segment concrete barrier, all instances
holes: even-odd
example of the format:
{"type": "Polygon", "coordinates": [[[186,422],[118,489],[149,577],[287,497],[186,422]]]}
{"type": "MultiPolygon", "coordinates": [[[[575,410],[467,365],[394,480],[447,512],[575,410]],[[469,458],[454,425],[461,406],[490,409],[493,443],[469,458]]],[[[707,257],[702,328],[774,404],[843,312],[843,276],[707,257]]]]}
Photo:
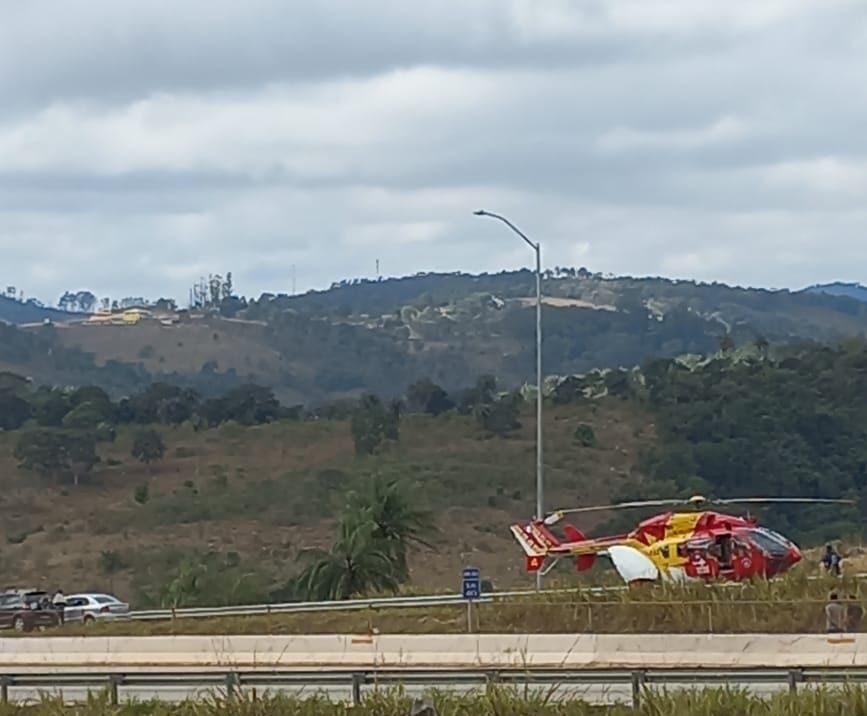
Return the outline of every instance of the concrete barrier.
{"type": "Polygon", "coordinates": [[[530,666],[546,668],[726,668],[867,667],[867,635],[848,635],[836,638],[820,635],[378,635],[374,637],[342,635],[255,636],[57,637],[0,638],[0,669],[8,671],[24,668],[121,668],[128,667],[203,668],[219,667],[252,668],[356,667],[373,668],[501,668],[530,666]]]}

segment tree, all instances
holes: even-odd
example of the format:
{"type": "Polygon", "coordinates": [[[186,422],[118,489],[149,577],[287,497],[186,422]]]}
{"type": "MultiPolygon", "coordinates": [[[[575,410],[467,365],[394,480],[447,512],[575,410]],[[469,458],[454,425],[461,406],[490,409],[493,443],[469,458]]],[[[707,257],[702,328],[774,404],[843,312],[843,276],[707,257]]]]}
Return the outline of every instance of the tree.
{"type": "Polygon", "coordinates": [[[431,415],[436,416],[453,408],[454,404],[444,389],[426,378],[411,384],[407,391],[407,397],[411,405],[431,415]]]}
{"type": "Polygon", "coordinates": [[[56,389],[41,390],[35,396],[33,400],[34,406],[34,416],[38,425],[45,427],[58,427],[62,424],[64,417],[73,409],[69,398],[63,391],[56,389]]]}
{"type": "Polygon", "coordinates": [[[96,452],[96,440],[93,434],[88,432],[71,432],[41,429],[27,432],[21,435],[15,446],[14,455],[19,462],[19,468],[34,471],[43,476],[59,480],[72,479],[74,485],[78,486],[80,477],[87,475],[100,460],[96,452]]]}
{"type": "Polygon", "coordinates": [[[312,560],[298,577],[298,589],[310,599],[341,600],[375,591],[387,591],[396,592],[400,581],[387,545],[375,537],[375,526],[369,522],[350,520],[342,520],[339,526],[337,540],[329,550],[315,550],[308,553],[308,559],[312,560]]]}
{"type": "Polygon", "coordinates": [[[596,447],[596,438],[594,430],[589,424],[581,423],[576,428],[574,434],[574,439],[577,444],[583,447],[596,447]]]}
{"type": "Polygon", "coordinates": [[[475,415],[480,426],[485,430],[498,436],[504,437],[522,426],[518,419],[520,396],[512,394],[492,403],[478,405],[475,410],[475,415]]]}
{"type": "Polygon", "coordinates": [[[157,431],[152,429],[142,429],[135,432],[131,455],[139,461],[149,465],[152,462],[163,459],[165,448],[161,434],[157,431]]]}
{"type": "Polygon", "coordinates": [[[58,306],[61,310],[68,311],[73,311],[76,305],[76,298],[75,294],[69,291],[65,291],[58,301],[58,306]]]}
{"type": "Polygon", "coordinates": [[[253,384],[246,384],[229,391],[223,398],[223,406],[226,420],[234,420],[243,425],[257,425],[275,421],[280,415],[280,405],[273,392],[270,388],[253,384]]]}
{"type": "Polygon", "coordinates": [[[373,539],[382,543],[393,561],[395,572],[401,583],[409,578],[407,559],[408,549],[413,546],[433,547],[425,538],[436,531],[431,513],[414,505],[406,486],[398,480],[376,476],[368,484],[364,491],[350,494],[343,520],[360,525],[366,523],[373,524],[373,539]]]}
{"type": "Polygon", "coordinates": [[[23,398],[8,390],[0,390],[0,430],[18,430],[31,416],[31,406],[29,402],[23,398]]]}
{"type": "Polygon", "coordinates": [[[111,418],[110,411],[103,406],[88,402],[79,404],[64,416],[61,423],[64,428],[80,430],[87,430],[94,429],[101,424],[109,422],[111,418]]]}
{"type": "Polygon", "coordinates": [[[395,440],[399,439],[399,426],[400,410],[399,403],[393,403],[387,408],[377,396],[369,394],[362,397],[356,410],[351,419],[351,430],[355,444],[356,454],[361,455],[369,455],[375,452],[386,438],[395,440]]]}
{"type": "Polygon", "coordinates": [[[496,398],[496,378],[492,375],[487,374],[479,377],[474,387],[467,390],[462,394],[459,407],[459,411],[464,414],[470,414],[478,407],[484,405],[488,405],[494,402],[496,398]]]}
{"type": "Polygon", "coordinates": [[[75,302],[82,312],[89,313],[93,310],[97,303],[97,298],[92,292],[84,290],[76,292],[75,297],[75,302]]]}
{"type": "Polygon", "coordinates": [[[199,396],[196,391],[161,382],[154,382],[143,391],[127,399],[121,400],[116,411],[121,422],[134,422],[142,424],[150,424],[159,422],[167,424],[179,424],[191,418],[199,407],[199,396]]]}
{"type": "Polygon", "coordinates": [[[221,286],[221,300],[224,301],[232,297],[233,295],[233,281],[232,272],[227,272],[225,279],[221,286]]]}
{"type": "Polygon", "coordinates": [[[206,575],[207,567],[205,563],[191,559],[186,559],[179,566],[169,583],[164,587],[161,602],[164,607],[177,608],[196,601],[200,597],[202,590],[202,581],[206,575]]]}

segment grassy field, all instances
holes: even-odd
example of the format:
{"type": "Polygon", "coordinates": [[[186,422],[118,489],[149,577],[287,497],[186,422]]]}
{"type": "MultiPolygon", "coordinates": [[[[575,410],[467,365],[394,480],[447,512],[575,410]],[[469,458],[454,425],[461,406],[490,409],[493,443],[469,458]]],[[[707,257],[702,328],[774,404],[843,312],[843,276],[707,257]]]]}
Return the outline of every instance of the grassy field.
{"type": "MultiPolygon", "coordinates": [[[[854,581],[808,580],[797,574],[779,582],[761,582],[730,587],[697,585],[671,586],[662,585],[602,594],[580,590],[531,596],[475,606],[472,627],[475,632],[492,633],[814,633],[824,630],[824,607],[831,589],[839,591],[842,599],[851,595],[863,603],[865,587],[854,581]]],[[[293,614],[207,619],[190,618],[152,622],[133,622],[64,628],[62,633],[112,635],[365,633],[464,633],[468,630],[466,606],[456,606],[293,614]]]]}
{"type": "MultiPolygon", "coordinates": [[[[460,695],[434,693],[429,697],[440,716],[636,716],[716,716],[863,716],[867,711],[867,690],[853,685],[838,689],[803,690],[796,695],[782,693],[770,698],[761,698],[737,689],[706,689],[667,693],[645,693],[637,713],[628,705],[595,706],[575,698],[554,698],[556,691],[537,695],[523,693],[517,689],[493,688],[487,691],[460,695]]],[[[111,707],[105,697],[94,697],[85,704],[65,705],[50,699],[27,706],[0,706],[0,716],[184,716],[371,716],[406,716],[410,711],[412,700],[399,691],[371,693],[357,706],[331,702],[323,698],[257,697],[251,694],[229,700],[213,698],[171,705],[152,701],[111,707]]]]}
{"type": "MultiPolygon", "coordinates": [[[[159,605],[159,590],[183,559],[211,560],[215,569],[226,569],[243,586],[235,601],[258,600],[297,571],[300,554],[307,548],[325,546],[331,541],[334,519],[349,492],[377,473],[406,479],[421,505],[433,510],[439,530],[434,549],[415,554],[411,564],[415,589],[458,589],[460,568],[472,562],[499,588],[530,585],[520,553],[508,534],[509,523],[532,515],[534,488],[534,447],[532,415],[525,418],[523,429],[508,439],[486,438],[472,419],[454,415],[436,420],[408,415],[401,425],[401,440],[377,457],[356,459],[348,425],[339,421],[287,422],[246,429],[232,424],[200,433],[182,428],[164,431],[166,458],[148,467],[130,457],[131,433],[122,430],[115,443],[99,445],[102,460],[88,481],[78,487],[54,485],[36,475],[18,470],[13,455],[15,433],[0,434],[0,569],[5,585],[36,586],[51,590],[110,590],[138,606],[159,605]],[[148,500],[140,505],[133,495],[146,485],[148,500]]],[[[549,410],[546,423],[548,500],[551,507],[606,499],[634,473],[640,451],[654,440],[651,422],[634,408],[612,401],[590,406],[571,406],[549,410]],[[572,437],[577,424],[591,424],[599,442],[596,448],[581,447],[572,437]]]]}

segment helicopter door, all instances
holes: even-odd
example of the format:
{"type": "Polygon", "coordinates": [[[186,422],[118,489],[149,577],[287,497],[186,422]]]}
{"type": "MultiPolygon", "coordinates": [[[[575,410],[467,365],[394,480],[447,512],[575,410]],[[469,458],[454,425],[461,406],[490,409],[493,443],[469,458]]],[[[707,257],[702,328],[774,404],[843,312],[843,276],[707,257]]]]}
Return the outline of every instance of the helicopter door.
{"type": "Polygon", "coordinates": [[[733,566],[735,579],[739,580],[748,579],[756,573],[756,562],[750,545],[742,539],[736,537],[732,539],[733,549],[733,566]]]}
{"type": "Polygon", "coordinates": [[[732,536],[728,534],[719,535],[715,538],[714,553],[719,562],[720,571],[731,571],[733,568],[733,549],[732,536]]]}

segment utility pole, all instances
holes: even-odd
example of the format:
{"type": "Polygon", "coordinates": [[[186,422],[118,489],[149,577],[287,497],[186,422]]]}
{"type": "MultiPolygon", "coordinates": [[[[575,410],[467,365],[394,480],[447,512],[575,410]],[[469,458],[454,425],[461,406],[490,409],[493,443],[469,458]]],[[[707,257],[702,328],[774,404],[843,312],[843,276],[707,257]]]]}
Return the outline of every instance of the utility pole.
{"type": "MultiPolygon", "coordinates": [[[[542,301],[541,278],[541,244],[532,241],[512,223],[503,216],[482,210],[478,210],[473,213],[478,216],[484,216],[496,219],[504,223],[526,243],[534,250],[536,261],[536,381],[537,388],[536,425],[536,513],[537,519],[544,519],[543,500],[544,496],[543,487],[543,437],[542,418],[543,404],[542,339],[542,301]]],[[[536,582],[537,590],[541,588],[542,582],[541,571],[536,571],[536,582]]]]}

